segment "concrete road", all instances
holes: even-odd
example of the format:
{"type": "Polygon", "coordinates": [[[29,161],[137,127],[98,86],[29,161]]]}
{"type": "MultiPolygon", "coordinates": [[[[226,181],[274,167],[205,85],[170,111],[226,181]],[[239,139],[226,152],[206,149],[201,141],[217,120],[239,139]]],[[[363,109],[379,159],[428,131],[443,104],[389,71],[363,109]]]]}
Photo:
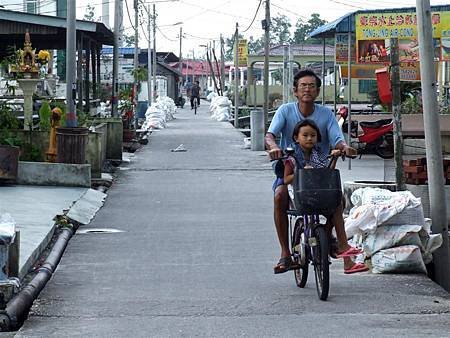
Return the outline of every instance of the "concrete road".
{"type": "MultiPolygon", "coordinates": [[[[333,261],[329,301],[318,300],[312,273],[305,289],[296,288],[292,274],[274,275],[272,268],[278,259],[279,251],[272,219],[272,172],[264,153],[243,149],[243,136],[229,124],[212,121],[203,102],[197,116],[187,109],[178,113],[167,129],[153,132],[148,145],[135,154],[132,162],[120,171],[116,182],[109,191],[105,205],[87,228],[115,228],[124,232],[106,234],[96,233],[75,235],[71,241],[57,271],[33,307],[28,320],[16,337],[303,337],[307,336],[366,337],[450,337],[450,297],[444,290],[422,275],[375,275],[368,273],[346,276],[340,261],[333,261]],[[170,152],[181,144],[185,146],[187,152],[170,152]]],[[[343,179],[383,179],[383,160],[368,156],[359,161],[353,161],[353,171],[347,171],[346,163],[341,164],[343,179]]]]}

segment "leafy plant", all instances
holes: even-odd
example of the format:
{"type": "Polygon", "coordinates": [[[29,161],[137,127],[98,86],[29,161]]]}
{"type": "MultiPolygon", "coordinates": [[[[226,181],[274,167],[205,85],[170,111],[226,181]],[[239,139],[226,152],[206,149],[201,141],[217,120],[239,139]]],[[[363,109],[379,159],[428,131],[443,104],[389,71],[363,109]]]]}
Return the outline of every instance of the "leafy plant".
{"type": "Polygon", "coordinates": [[[22,145],[22,143],[21,139],[16,136],[10,131],[6,129],[0,129],[0,145],[20,146],[22,145]]]}
{"type": "Polygon", "coordinates": [[[8,104],[4,102],[0,102],[0,128],[3,129],[17,129],[19,126],[19,121],[15,115],[11,108],[8,104]]]}
{"type": "Polygon", "coordinates": [[[20,160],[23,161],[30,161],[34,162],[43,161],[43,155],[41,149],[37,146],[31,143],[26,143],[22,145],[21,150],[20,160]]]}
{"type": "Polygon", "coordinates": [[[49,103],[47,101],[43,101],[41,106],[39,110],[39,114],[40,120],[39,127],[41,131],[49,131],[51,127],[51,121],[50,123],[51,113],[52,115],[51,110],[49,103]]]}

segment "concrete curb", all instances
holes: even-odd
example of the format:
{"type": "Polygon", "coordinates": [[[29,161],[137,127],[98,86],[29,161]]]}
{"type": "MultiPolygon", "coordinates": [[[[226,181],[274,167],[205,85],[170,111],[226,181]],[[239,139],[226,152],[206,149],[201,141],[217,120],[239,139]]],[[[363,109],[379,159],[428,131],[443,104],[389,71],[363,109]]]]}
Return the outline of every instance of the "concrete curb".
{"type": "Polygon", "coordinates": [[[60,163],[38,162],[31,162],[19,161],[17,183],[24,185],[41,185],[62,186],[91,187],[91,166],[88,164],[70,164],[60,163]]]}

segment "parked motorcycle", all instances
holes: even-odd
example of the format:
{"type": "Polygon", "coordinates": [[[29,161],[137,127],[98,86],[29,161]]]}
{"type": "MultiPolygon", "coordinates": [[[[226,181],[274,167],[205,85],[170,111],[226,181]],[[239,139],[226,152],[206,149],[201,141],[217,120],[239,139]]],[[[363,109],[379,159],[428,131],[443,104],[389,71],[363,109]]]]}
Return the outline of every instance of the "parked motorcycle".
{"type": "MultiPolygon", "coordinates": [[[[350,146],[357,149],[361,157],[363,153],[374,153],[384,159],[389,159],[394,157],[393,121],[392,119],[381,119],[373,122],[363,122],[351,121],[350,146]],[[358,124],[361,128],[363,133],[359,133],[358,129],[358,124]]],[[[348,113],[348,108],[345,106],[341,106],[338,111],[339,118],[338,123],[343,133],[348,134],[348,125],[347,121],[348,113]]]]}

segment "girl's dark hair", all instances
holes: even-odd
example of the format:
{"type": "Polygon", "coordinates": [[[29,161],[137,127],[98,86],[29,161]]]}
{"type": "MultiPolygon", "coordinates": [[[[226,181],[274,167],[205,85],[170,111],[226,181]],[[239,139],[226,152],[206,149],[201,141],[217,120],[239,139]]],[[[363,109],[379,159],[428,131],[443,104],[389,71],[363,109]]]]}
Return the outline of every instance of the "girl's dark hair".
{"type": "Polygon", "coordinates": [[[297,87],[299,79],[300,79],[307,76],[313,76],[315,79],[317,88],[320,88],[322,83],[322,81],[321,80],[313,70],[306,68],[304,69],[302,69],[295,74],[294,79],[293,85],[296,90],[297,90],[297,87]]]}
{"type": "Polygon", "coordinates": [[[317,141],[320,142],[321,142],[321,135],[320,131],[318,127],[314,121],[310,119],[306,119],[304,120],[299,122],[295,125],[292,137],[293,141],[296,142],[296,137],[298,134],[301,128],[305,126],[309,126],[316,130],[317,134],[317,141]]]}

